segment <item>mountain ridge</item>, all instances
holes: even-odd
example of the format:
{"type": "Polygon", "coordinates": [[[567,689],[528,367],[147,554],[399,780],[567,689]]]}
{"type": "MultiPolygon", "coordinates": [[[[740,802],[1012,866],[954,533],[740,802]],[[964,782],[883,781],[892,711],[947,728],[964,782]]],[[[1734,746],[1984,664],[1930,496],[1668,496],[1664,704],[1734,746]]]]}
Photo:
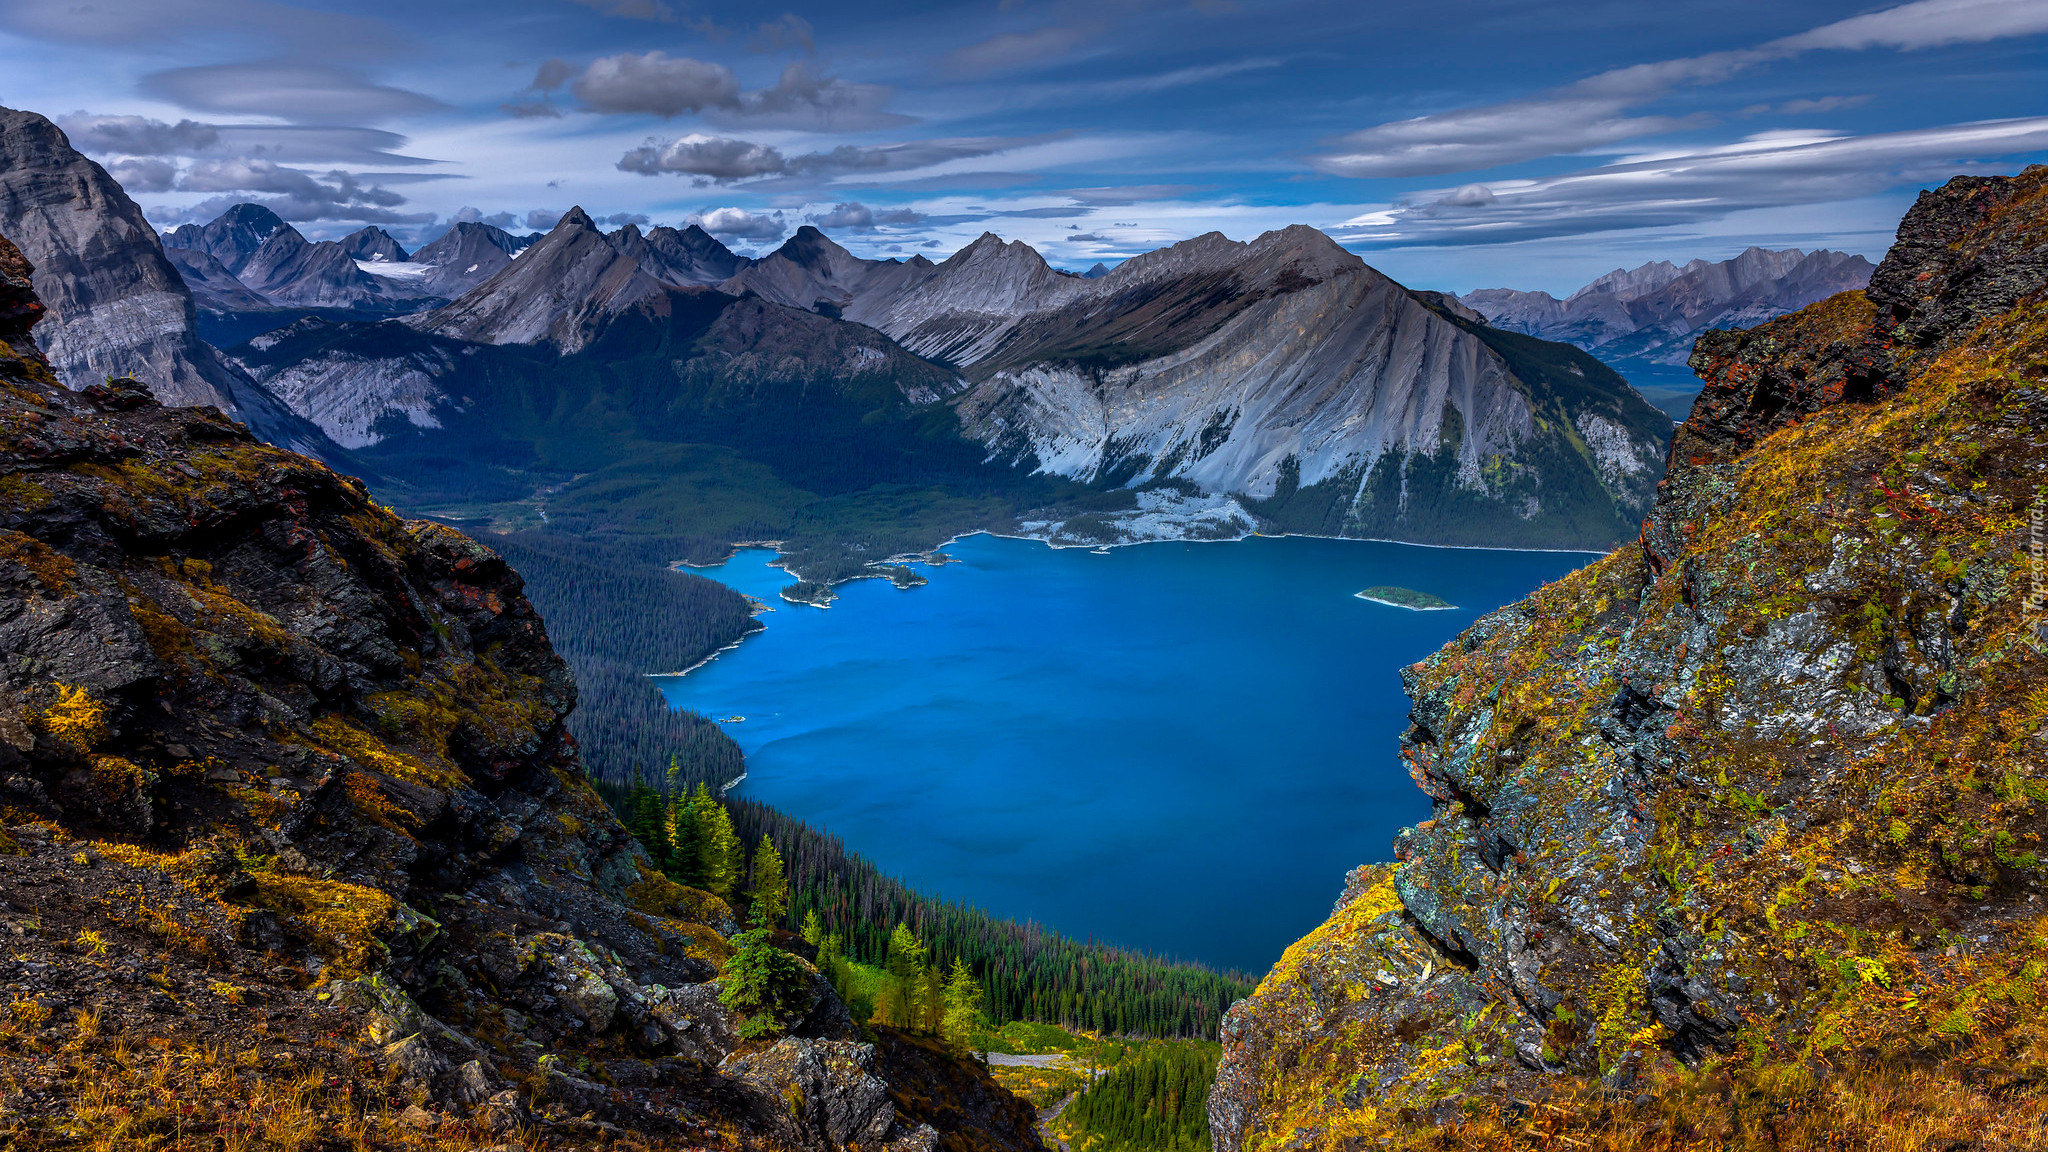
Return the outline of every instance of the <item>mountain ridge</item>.
{"type": "Polygon", "coordinates": [[[1719,263],[1697,258],[1681,266],[1662,260],[1606,273],[1559,300],[1546,292],[1480,288],[1458,298],[1487,317],[1492,325],[1530,335],[1569,342],[1609,358],[1635,358],[1658,364],[1685,364],[1694,334],[1712,328],[1745,327],[1867,283],[1873,268],[1862,256],[1828,250],[1769,250],[1754,246],[1719,263]]]}

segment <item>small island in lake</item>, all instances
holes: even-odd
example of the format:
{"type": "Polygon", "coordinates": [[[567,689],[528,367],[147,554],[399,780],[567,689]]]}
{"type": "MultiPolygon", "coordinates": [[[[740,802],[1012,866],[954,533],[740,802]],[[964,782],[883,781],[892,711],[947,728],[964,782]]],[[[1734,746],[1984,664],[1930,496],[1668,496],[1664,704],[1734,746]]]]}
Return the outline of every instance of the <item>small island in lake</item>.
{"type": "Polygon", "coordinates": [[[1354,594],[1359,598],[1396,607],[1419,611],[1449,610],[1457,607],[1434,595],[1398,586],[1373,586],[1354,594]]]}

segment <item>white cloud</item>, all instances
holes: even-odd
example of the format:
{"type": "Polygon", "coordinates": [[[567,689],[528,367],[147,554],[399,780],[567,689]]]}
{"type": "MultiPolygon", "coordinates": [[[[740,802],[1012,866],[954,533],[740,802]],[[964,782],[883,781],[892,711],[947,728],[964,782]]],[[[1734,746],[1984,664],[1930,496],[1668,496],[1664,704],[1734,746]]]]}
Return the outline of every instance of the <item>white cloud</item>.
{"type": "Polygon", "coordinates": [[[139,87],[146,93],[190,108],[225,114],[283,117],[314,123],[376,119],[446,110],[447,106],[428,96],[400,88],[373,83],[353,71],[327,65],[284,61],[203,65],[163,71],[144,77],[139,87]]]}
{"type": "Polygon", "coordinates": [[[643,53],[627,53],[596,59],[569,86],[574,95],[591,111],[615,113],[645,113],[666,118],[711,107],[737,105],[741,87],[730,67],[684,57],[670,57],[660,50],[643,53]]]}
{"type": "Polygon", "coordinates": [[[2048,5],[2036,0],[1922,0],[1842,20],[1773,42],[1772,46],[1792,51],[1824,49],[1851,50],[1885,47],[1907,50],[1962,43],[1972,43],[2048,32],[2048,5]]]}
{"type": "Polygon", "coordinates": [[[112,161],[104,165],[107,171],[130,195],[165,192],[173,188],[177,174],[176,166],[168,161],[154,157],[140,157],[112,161]]]}
{"type": "Polygon", "coordinates": [[[1731,144],[1647,153],[1550,178],[1490,181],[1487,185],[1419,192],[1401,204],[1346,220],[1339,238],[1372,246],[1488,244],[1714,220],[1739,211],[1845,200],[1912,183],[1945,179],[1962,167],[1983,167],[1988,160],[2048,149],[2048,117],[2029,117],[1857,136],[1798,131],[1761,133],[1731,144]]]}
{"type": "Polygon", "coordinates": [[[694,224],[721,240],[747,240],[770,241],[779,239],[788,231],[780,213],[759,214],[737,207],[722,207],[686,217],[685,225],[694,224]]]}
{"type": "Polygon", "coordinates": [[[1917,0],[1911,3],[1826,25],[1750,49],[1715,53],[1614,69],[1538,97],[1450,111],[1382,124],[1335,139],[1332,151],[1311,161],[1315,168],[1334,175],[1368,178],[1428,176],[1489,168],[1550,156],[1578,153],[1694,125],[1698,119],[1627,115],[1629,109],[1663,97],[1678,87],[1717,83],[1756,66],[1818,50],[1911,49],[2048,32],[2048,4],[2040,0],[1917,0]]]}
{"type": "Polygon", "coordinates": [[[727,184],[767,177],[780,181],[825,180],[847,174],[873,175],[914,170],[997,153],[1043,142],[1043,137],[1012,138],[998,137],[938,139],[869,146],[842,145],[830,150],[789,156],[774,147],[741,140],[697,134],[667,141],[651,140],[624,154],[616,165],[620,170],[647,175],[675,174],[696,177],[701,184],[727,184]]]}

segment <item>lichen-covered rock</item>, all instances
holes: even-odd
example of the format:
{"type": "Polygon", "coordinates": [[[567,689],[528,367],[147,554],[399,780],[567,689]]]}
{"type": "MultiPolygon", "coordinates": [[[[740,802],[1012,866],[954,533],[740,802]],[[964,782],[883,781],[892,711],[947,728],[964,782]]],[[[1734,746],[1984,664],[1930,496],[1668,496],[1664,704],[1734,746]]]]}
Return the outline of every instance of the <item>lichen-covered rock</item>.
{"type": "Polygon", "coordinates": [[[872,1147],[885,1143],[899,1126],[887,1083],[874,1074],[875,1052],[873,1045],[846,1041],[815,1041],[786,1036],[767,1050],[733,1058],[722,1070],[750,1090],[765,1115],[777,1115],[786,1124],[791,1139],[810,1145],[822,1138],[825,1147],[839,1149],[854,1145],[872,1147]]]}
{"type": "Polygon", "coordinates": [[[1692,361],[1705,382],[1640,541],[1482,620],[1404,676],[1414,703],[1402,751],[1436,816],[1397,838],[1394,865],[1353,873],[1334,917],[1297,945],[1228,1020],[1210,1118],[1219,1152],[1409,1141],[1432,1147],[1723,1147],[1749,1141],[1781,1147],[1868,1147],[1885,1124],[1945,1147],[2035,1146],[2047,1106],[2048,921],[2039,853],[2048,827],[2048,645],[2033,525],[2048,463],[2048,167],[2010,179],[1960,179],[1921,198],[1871,286],[1749,330],[1702,337],[1692,361]]]}

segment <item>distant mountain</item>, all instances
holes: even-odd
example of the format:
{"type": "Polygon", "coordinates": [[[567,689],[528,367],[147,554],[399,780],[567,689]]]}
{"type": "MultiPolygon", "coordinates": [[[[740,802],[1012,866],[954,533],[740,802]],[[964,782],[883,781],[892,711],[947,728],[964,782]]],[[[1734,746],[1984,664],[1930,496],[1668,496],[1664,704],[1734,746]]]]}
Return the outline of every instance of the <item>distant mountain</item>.
{"type": "Polygon", "coordinates": [[[433,294],[453,300],[485,281],[510,263],[514,256],[529,244],[492,225],[470,222],[458,222],[439,238],[421,248],[413,255],[412,262],[425,267],[423,284],[433,294]]]}
{"type": "MultiPolygon", "coordinates": [[[[239,204],[205,226],[185,225],[164,235],[166,246],[204,252],[246,289],[274,308],[301,307],[356,309],[378,312],[406,312],[428,304],[431,294],[418,282],[371,274],[357,264],[380,255],[386,260],[405,255],[393,239],[377,229],[365,229],[340,242],[311,242],[272,211],[259,205],[239,204]],[[359,258],[352,252],[370,252],[359,258]]],[[[210,285],[208,300],[226,300],[230,296],[216,283],[210,285]]]]}
{"type": "Polygon", "coordinates": [[[1108,274],[1109,268],[1103,263],[1099,262],[1081,275],[1087,279],[1098,279],[1108,274]]]}
{"type": "Polygon", "coordinates": [[[373,226],[367,226],[337,242],[347,256],[358,261],[402,263],[409,260],[409,255],[397,240],[381,229],[373,226]]]}
{"type": "MultiPolygon", "coordinates": [[[[1051,268],[1030,246],[986,235],[944,262],[859,259],[809,226],[762,260],[743,260],[697,229],[602,232],[580,208],[453,303],[378,326],[302,323],[236,351],[241,362],[298,411],[353,448],[505,419],[503,387],[485,376],[548,371],[547,363],[614,364],[605,373],[671,391],[656,378],[707,372],[732,350],[641,363],[643,340],[619,334],[713,314],[732,318],[734,347],[781,349],[785,375],[838,380],[851,369],[836,357],[884,365],[906,403],[938,404],[925,443],[960,441],[1013,476],[1045,475],[1100,488],[1174,483],[1234,523],[1321,534],[1383,536],[1448,543],[1602,546],[1633,528],[1654,489],[1670,424],[1610,370],[1578,350],[1492,329],[1457,301],[1409,293],[1315,230],[1299,226],[1238,244],[1216,233],[1130,260],[1095,280],[1051,268]],[[838,332],[841,319],[887,335],[881,347],[838,332]],[[929,360],[930,373],[904,366],[907,353],[929,360]],[[731,310],[748,297],[774,307],[731,310]]],[[[625,420],[607,435],[670,437],[625,420]]],[[[746,393],[717,388],[727,405],[746,393]]],[[[765,411],[730,415],[773,422],[765,411]]]]}
{"type": "Polygon", "coordinates": [[[1716,262],[1695,259],[1681,267],[1662,260],[1601,276],[1560,301],[1546,292],[1481,289],[1459,298],[1498,327],[1599,351],[1604,359],[1635,358],[1658,364],[1684,365],[1697,332],[1717,328],[1745,328],[1843,291],[1865,287],[1875,267],[1861,256],[1832,251],[1772,250],[1752,247],[1733,259],[1716,262]]]}
{"type": "Polygon", "coordinates": [[[1002,460],[1091,483],[1186,480],[1209,492],[1243,494],[1260,514],[1292,530],[1463,543],[1608,542],[1632,528],[1652,495],[1670,422],[1592,357],[1495,330],[1459,303],[1412,294],[1312,228],[1296,226],[1241,244],[1214,233],[1134,258],[1094,280],[1053,269],[1030,246],[986,234],[944,262],[860,260],[808,226],[723,286],[875,326],[911,350],[960,370],[975,387],[954,403],[965,429],[1002,460]]]}
{"type": "MultiPolygon", "coordinates": [[[[11,238],[36,267],[33,286],[50,311],[34,335],[62,381],[80,389],[111,376],[134,375],[165,405],[213,405],[244,422],[269,441],[315,455],[332,455],[334,447],[320,433],[246,378],[197,335],[195,299],[140,209],[99,165],[75,151],[61,130],[36,113],[0,108],[0,234],[11,238]]],[[[233,284],[222,283],[219,290],[232,295],[233,284]]]]}

